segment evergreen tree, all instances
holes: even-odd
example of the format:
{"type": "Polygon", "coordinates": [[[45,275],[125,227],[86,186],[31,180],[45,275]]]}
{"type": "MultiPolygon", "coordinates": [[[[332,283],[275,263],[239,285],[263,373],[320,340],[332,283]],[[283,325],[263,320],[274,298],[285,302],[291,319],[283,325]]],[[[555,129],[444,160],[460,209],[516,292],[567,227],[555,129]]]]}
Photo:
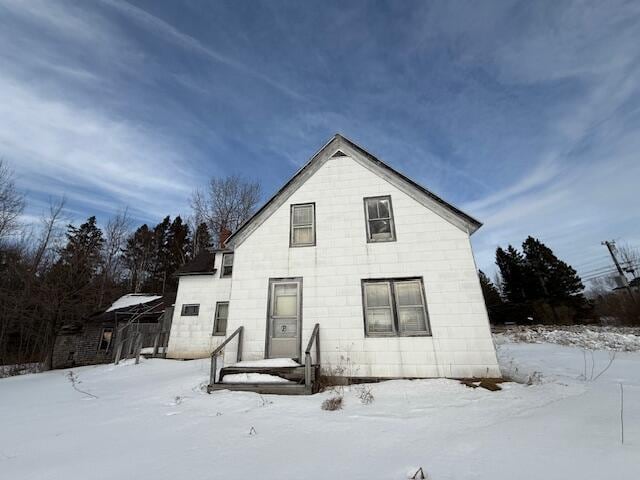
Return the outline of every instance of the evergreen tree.
{"type": "Polygon", "coordinates": [[[585,300],[582,294],[584,287],[576,271],[570,266],[556,257],[552,250],[537,239],[530,236],[523,242],[523,251],[533,276],[538,282],[538,287],[535,291],[535,295],[531,295],[531,300],[542,299],[551,303],[559,304],[568,302],[581,304],[585,300]]]}
{"type": "Polygon", "coordinates": [[[142,291],[142,287],[148,283],[150,278],[150,264],[154,249],[154,234],[145,223],[140,227],[127,239],[125,248],[123,252],[124,263],[129,273],[129,277],[130,287],[132,291],[137,293],[142,291]]]}
{"type": "Polygon", "coordinates": [[[505,297],[509,302],[516,303],[525,303],[527,300],[528,280],[527,281],[528,268],[523,255],[510,245],[505,252],[500,246],[496,251],[496,264],[499,268],[502,279],[502,290],[505,297]]]}
{"type": "Polygon", "coordinates": [[[483,294],[487,308],[489,308],[501,305],[503,301],[497,288],[485,273],[481,270],[479,270],[478,274],[483,294]]]}
{"type": "Polygon", "coordinates": [[[193,255],[194,257],[203,250],[207,250],[213,247],[213,240],[209,231],[207,224],[203,222],[198,225],[194,234],[193,241],[193,255]]]}
{"type": "Polygon", "coordinates": [[[143,225],[128,239],[124,254],[124,261],[130,273],[131,288],[136,292],[162,293],[166,291],[171,291],[177,287],[177,281],[174,276],[175,272],[191,257],[191,241],[189,228],[178,215],[172,222],[168,215],[150,231],[148,225],[143,225]]]}
{"type": "Polygon", "coordinates": [[[97,273],[101,263],[102,256],[101,254],[104,241],[102,231],[96,226],[96,217],[92,216],[84,223],[77,227],[72,225],[68,225],[66,234],[67,242],[66,246],[60,251],[59,266],[63,267],[69,278],[74,284],[79,286],[90,283],[97,273]]]}

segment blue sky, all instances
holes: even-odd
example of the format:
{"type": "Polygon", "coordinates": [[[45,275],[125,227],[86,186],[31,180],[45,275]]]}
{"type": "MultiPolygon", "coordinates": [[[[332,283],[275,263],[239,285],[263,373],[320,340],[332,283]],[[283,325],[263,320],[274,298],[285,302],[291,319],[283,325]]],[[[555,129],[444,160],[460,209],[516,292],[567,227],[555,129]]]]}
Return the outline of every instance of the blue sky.
{"type": "Polygon", "coordinates": [[[501,1],[489,2],[402,2],[198,1],[174,2],[105,0],[83,1],[0,0],[0,154],[15,170],[19,187],[29,195],[26,222],[35,218],[52,197],[66,195],[69,214],[77,220],[95,213],[102,221],[127,205],[136,222],[158,222],[164,215],[189,214],[188,196],[211,176],[238,173],[262,181],[266,198],[284,183],[332,135],[338,131],[485,223],[473,240],[479,267],[492,272],[495,246],[520,243],[529,233],[540,238],[584,273],[610,263],[600,241],[613,238],[640,246],[638,189],[640,177],[640,2],[501,1]]]}

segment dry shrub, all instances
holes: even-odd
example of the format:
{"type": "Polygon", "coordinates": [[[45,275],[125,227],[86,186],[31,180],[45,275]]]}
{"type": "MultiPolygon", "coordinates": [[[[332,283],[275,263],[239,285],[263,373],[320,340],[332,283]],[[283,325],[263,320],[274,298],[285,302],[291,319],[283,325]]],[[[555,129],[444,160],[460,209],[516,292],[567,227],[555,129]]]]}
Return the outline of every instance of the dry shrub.
{"type": "Polygon", "coordinates": [[[321,406],[322,410],[331,411],[342,409],[343,401],[343,396],[333,396],[335,397],[330,397],[324,400],[321,406]]]}
{"type": "Polygon", "coordinates": [[[371,404],[374,400],[374,396],[373,396],[371,387],[367,385],[362,385],[357,388],[358,393],[358,397],[362,404],[366,405],[371,404]]]}

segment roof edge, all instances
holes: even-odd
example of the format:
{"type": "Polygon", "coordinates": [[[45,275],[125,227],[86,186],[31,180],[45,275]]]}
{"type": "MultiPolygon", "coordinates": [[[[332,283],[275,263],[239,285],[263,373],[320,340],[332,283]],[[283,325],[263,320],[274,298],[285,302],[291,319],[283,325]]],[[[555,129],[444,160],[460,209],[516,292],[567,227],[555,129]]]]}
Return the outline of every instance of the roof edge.
{"type": "Polygon", "coordinates": [[[337,149],[343,148],[343,144],[365,157],[376,165],[401,179],[446,209],[469,225],[468,234],[471,235],[477,231],[482,225],[482,223],[456,206],[446,201],[442,198],[416,182],[409,177],[398,171],[383,161],[340,133],[336,133],[300,168],[295,172],[283,186],[279,189],[251,216],[240,225],[236,231],[231,234],[227,240],[227,244],[235,248],[234,240],[256,219],[266,210],[268,206],[284,193],[289,186],[294,183],[299,176],[309,169],[316,159],[326,151],[331,145],[335,143],[337,149]]]}

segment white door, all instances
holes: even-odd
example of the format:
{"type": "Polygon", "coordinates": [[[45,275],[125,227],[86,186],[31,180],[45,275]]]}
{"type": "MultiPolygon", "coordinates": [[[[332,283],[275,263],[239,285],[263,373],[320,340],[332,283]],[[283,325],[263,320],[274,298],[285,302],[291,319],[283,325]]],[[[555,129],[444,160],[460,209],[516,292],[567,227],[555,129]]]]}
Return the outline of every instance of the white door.
{"type": "Polygon", "coordinates": [[[267,358],[287,358],[300,359],[301,325],[302,278],[294,278],[292,279],[270,279],[270,292],[267,325],[267,358]]]}

